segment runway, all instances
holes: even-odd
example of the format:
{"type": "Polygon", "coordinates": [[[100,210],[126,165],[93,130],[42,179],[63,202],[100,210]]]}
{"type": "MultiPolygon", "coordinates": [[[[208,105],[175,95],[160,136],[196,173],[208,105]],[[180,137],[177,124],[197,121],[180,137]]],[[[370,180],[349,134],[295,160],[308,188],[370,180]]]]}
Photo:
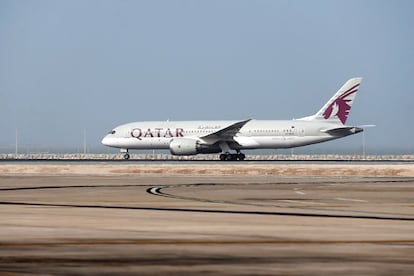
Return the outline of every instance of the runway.
{"type": "MultiPolygon", "coordinates": [[[[175,173],[142,173],[139,168],[131,169],[130,165],[111,164],[115,169],[97,167],[97,171],[63,170],[37,163],[37,169],[15,165],[0,169],[0,273],[25,274],[80,274],[97,275],[113,273],[128,275],[198,274],[255,275],[347,275],[351,274],[360,275],[413,275],[414,268],[414,177],[407,175],[410,168],[388,166],[388,170],[401,173],[406,176],[387,175],[384,168],[361,168],[363,173],[347,169],[349,174],[333,175],[323,166],[319,168],[319,175],[315,175],[316,167],[308,166],[308,177],[305,169],[296,170],[298,176],[291,175],[294,168],[272,169],[272,175],[259,170],[252,164],[253,175],[237,169],[234,174],[220,174],[227,171],[224,164],[218,174],[195,174],[187,163],[185,174],[182,168],[175,168],[175,173]],[[377,176],[362,175],[370,171],[377,176]]],[[[196,173],[201,171],[196,165],[196,173]]]]}

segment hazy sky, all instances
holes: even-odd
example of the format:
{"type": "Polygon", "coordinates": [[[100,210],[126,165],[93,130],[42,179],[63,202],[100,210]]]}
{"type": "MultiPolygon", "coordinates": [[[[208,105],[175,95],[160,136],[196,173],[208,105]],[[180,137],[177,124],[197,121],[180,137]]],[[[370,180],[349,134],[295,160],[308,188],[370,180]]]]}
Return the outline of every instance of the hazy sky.
{"type": "MultiPolygon", "coordinates": [[[[414,55],[414,1],[330,1],[126,1],[88,1],[0,0],[0,151],[14,144],[16,127],[21,145],[49,145],[53,147],[82,147],[83,133],[86,128],[88,146],[104,150],[99,141],[113,126],[132,121],[156,120],[237,119],[288,119],[301,117],[315,113],[348,78],[359,76],[364,78],[348,122],[355,125],[374,124],[378,126],[366,131],[367,143],[373,151],[385,149],[403,149],[407,152],[414,153],[413,103],[414,55]]],[[[323,145],[360,145],[361,135],[323,145]]]]}

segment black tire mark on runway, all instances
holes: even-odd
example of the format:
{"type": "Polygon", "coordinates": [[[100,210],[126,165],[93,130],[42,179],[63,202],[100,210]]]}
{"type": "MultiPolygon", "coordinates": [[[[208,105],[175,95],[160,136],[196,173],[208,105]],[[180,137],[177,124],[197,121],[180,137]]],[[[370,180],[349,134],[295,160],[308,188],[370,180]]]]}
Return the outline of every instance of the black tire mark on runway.
{"type": "MultiPolygon", "coordinates": [[[[243,205],[257,206],[264,207],[270,207],[267,205],[262,205],[246,203],[240,204],[231,201],[217,200],[213,200],[198,198],[187,197],[183,196],[179,196],[163,192],[160,190],[164,188],[179,187],[190,187],[194,185],[192,184],[186,184],[182,185],[166,186],[147,188],[146,192],[153,195],[165,197],[178,199],[185,200],[212,203],[232,204],[243,205]]],[[[202,184],[195,184],[198,186],[205,186],[202,184]]],[[[211,184],[206,184],[209,185],[211,184]]],[[[216,185],[218,184],[213,184],[216,185]]]]}
{"type": "MultiPolygon", "coordinates": [[[[202,202],[211,203],[226,204],[246,206],[267,207],[273,207],[289,209],[300,209],[316,211],[344,212],[358,213],[365,214],[375,214],[392,215],[396,216],[401,215],[405,216],[405,214],[392,213],[384,212],[378,212],[362,211],[352,210],[332,209],[312,207],[306,207],[278,205],[261,204],[253,203],[240,202],[219,200],[215,200],[200,198],[182,196],[166,193],[160,190],[166,188],[189,187],[196,187],[212,185],[214,186],[221,185],[216,183],[210,184],[202,183],[204,184],[189,184],[167,185],[156,187],[148,188],[147,193],[158,196],[183,200],[202,202]]],[[[375,215],[355,215],[354,217],[358,217],[385,218],[391,218],[389,217],[383,217],[375,215]]],[[[223,185],[236,185],[227,183],[223,185]]],[[[265,183],[268,185],[273,185],[269,183],[265,183]]],[[[276,199],[279,200],[287,200],[285,199],[276,199]]],[[[247,183],[249,184],[244,185],[251,185],[251,183],[247,183]]],[[[407,218],[413,220],[414,218],[407,218]]],[[[296,201],[299,199],[295,199],[296,201]]]]}
{"type": "MultiPolygon", "coordinates": [[[[334,183],[331,181],[313,182],[315,181],[305,182],[280,182],[258,183],[247,183],[237,184],[238,185],[247,185],[245,186],[261,184],[274,185],[317,185],[340,184],[338,185],[347,184],[354,185],[362,183],[363,184],[388,183],[407,183],[414,182],[414,178],[410,178],[383,180],[372,180],[369,178],[361,178],[364,179],[368,179],[368,181],[348,182],[350,181],[335,181],[334,183]]],[[[109,184],[107,185],[81,185],[47,186],[19,187],[1,188],[0,187],[0,191],[11,191],[26,190],[55,189],[78,188],[95,188],[114,187],[112,188],[121,187],[146,187],[150,185],[146,184],[109,184]]],[[[234,183],[210,183],[206,182],[206,183],[179,184],[174,185],[170,185],[167,187],[185,187],[210,186],[232,186],[237,185],[234,183]]]]}
{"type": "MultiPolygon", "coordinates": [[[[310,213],[288,212],[247,211],[227,210],[212,210],[185,208],[165,208],[130,206],[89,205],[75,204],[44,203],[26,202],[14,202],[0,201],[0,205],[19,205],[36,206],[59,207],[90,208],[116,209],[133,210],[163,211],[184,212],[217,213],[256,215],[285,216],[310,217],[335,218],[366,219],[410,221],[414,221],[414,218],[400,217],[384,217],[372,215],[342,215],[310,213]]],[[[263,207],[269,207],[269,205],[262,205],[258,204],[204,199],[184,197],[165,193],[160,190],[169,187],[192,187],[212,185],[217,186],[230,185],[234,186],[234,183],[197,183],[195,184],[189,184],[167,185],[159,187],[151,187],[147,189],[147,192],[153,195],[168,197],[184,200],[198,201],[212,203],[220,203],[238,205],[245,205],[263,207]]],[[[132,187],[148,187],[148,184],[126,184],[122,185],[80,185],[58,186],[16,187],[18,188],[0,188],[0,191],[32,190],[53,189],[82,188],[104,188],[109,187],[113,188],[132,187]]],[[[326,211],[333,211],[350,212],[345,210],[330,210],[308,207],[307,208],[282,206],[275,206],[273,207],[326,211]]],[[[276,183],[264,183],[270,185],[278,185],[287,184],[297,185],[305,183],[293,182],[280,182],[276,183]]],[[[315,182],[307,183],[318,185],[332,183],[330,182],[315,182]]],[[[363,181],[363,184],[373,182],[391,182],[389,181],[363,181]]],[[[412,180],[396,180],[393,182],[403,182],[414,181],[412,180]]],[[[241,185],[250,185],[258,183],[247,183],[241,185]]],[[[368,212],[360,212],[365,214],[368,212]]]]}
{"type": "Polygon", "coordinates": [[[8,191],[29,190],[33,190],[52,189],[57,189],[78,188],[102,188],[107,187],[112,188],[121,187],[119,188],[128,187],[146,187],[149,185],[145,184],[125,184],[121,185],[75,185],[55,186],[46,186],[26,187],[22,187],[4,188],[0,188],[0,191],[8,191]]]}
{"type": "Polygon", "coordinates": [[[70,204],[48,203],[20,202],[10,202],[0,201],[0,205],[15,205],[28,206],[51,207],[60,207],[83,208],[113,209],[130,210],[160,211],[175,212],[207,213],[233,214],[248,215],[257,215],[280,216],[312,217],[325,218],[337,218],[360,219],[386,220],[397,221],[414,221],[414,218],[392,217],[368,216],[346,215],[318,214],[303,213],[293,212],[278,212],[256,211],[223,210],[213,209],[215,210],[210,209],[208,210],[204,209],[182,208],[167,208],[145,207],[132,206],[100,205],[92,205],[70,204]]]}

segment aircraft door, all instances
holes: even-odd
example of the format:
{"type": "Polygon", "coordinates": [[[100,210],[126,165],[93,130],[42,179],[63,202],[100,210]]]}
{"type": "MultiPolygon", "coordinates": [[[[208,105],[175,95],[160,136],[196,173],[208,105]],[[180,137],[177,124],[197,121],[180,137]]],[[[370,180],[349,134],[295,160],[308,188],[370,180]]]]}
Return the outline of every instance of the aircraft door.
{"type": "Polygon", "coordinates": [[[292,126],[290,130],[290,134],[292,134],[294,136],[301,137],[305,136],[305,131],[303,127],[293,126],[292,126]]]}

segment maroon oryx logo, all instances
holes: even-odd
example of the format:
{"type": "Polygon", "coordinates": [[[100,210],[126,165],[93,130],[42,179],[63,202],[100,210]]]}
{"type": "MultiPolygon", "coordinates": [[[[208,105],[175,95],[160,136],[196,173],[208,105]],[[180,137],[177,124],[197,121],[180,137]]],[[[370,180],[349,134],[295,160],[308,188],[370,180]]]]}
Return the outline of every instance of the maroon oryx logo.
{"type": "Polygon", "coordinates": [[[346,121],[350,111],[353,98],[354,97],[349,97],[353,94],[356,93],[360,84],[356,84],[356,85],[344,92],[329,105],[326,109],[323,114],[324,119],[328,119],[336,115],[342,123],[343,125],[346,121]]]}

